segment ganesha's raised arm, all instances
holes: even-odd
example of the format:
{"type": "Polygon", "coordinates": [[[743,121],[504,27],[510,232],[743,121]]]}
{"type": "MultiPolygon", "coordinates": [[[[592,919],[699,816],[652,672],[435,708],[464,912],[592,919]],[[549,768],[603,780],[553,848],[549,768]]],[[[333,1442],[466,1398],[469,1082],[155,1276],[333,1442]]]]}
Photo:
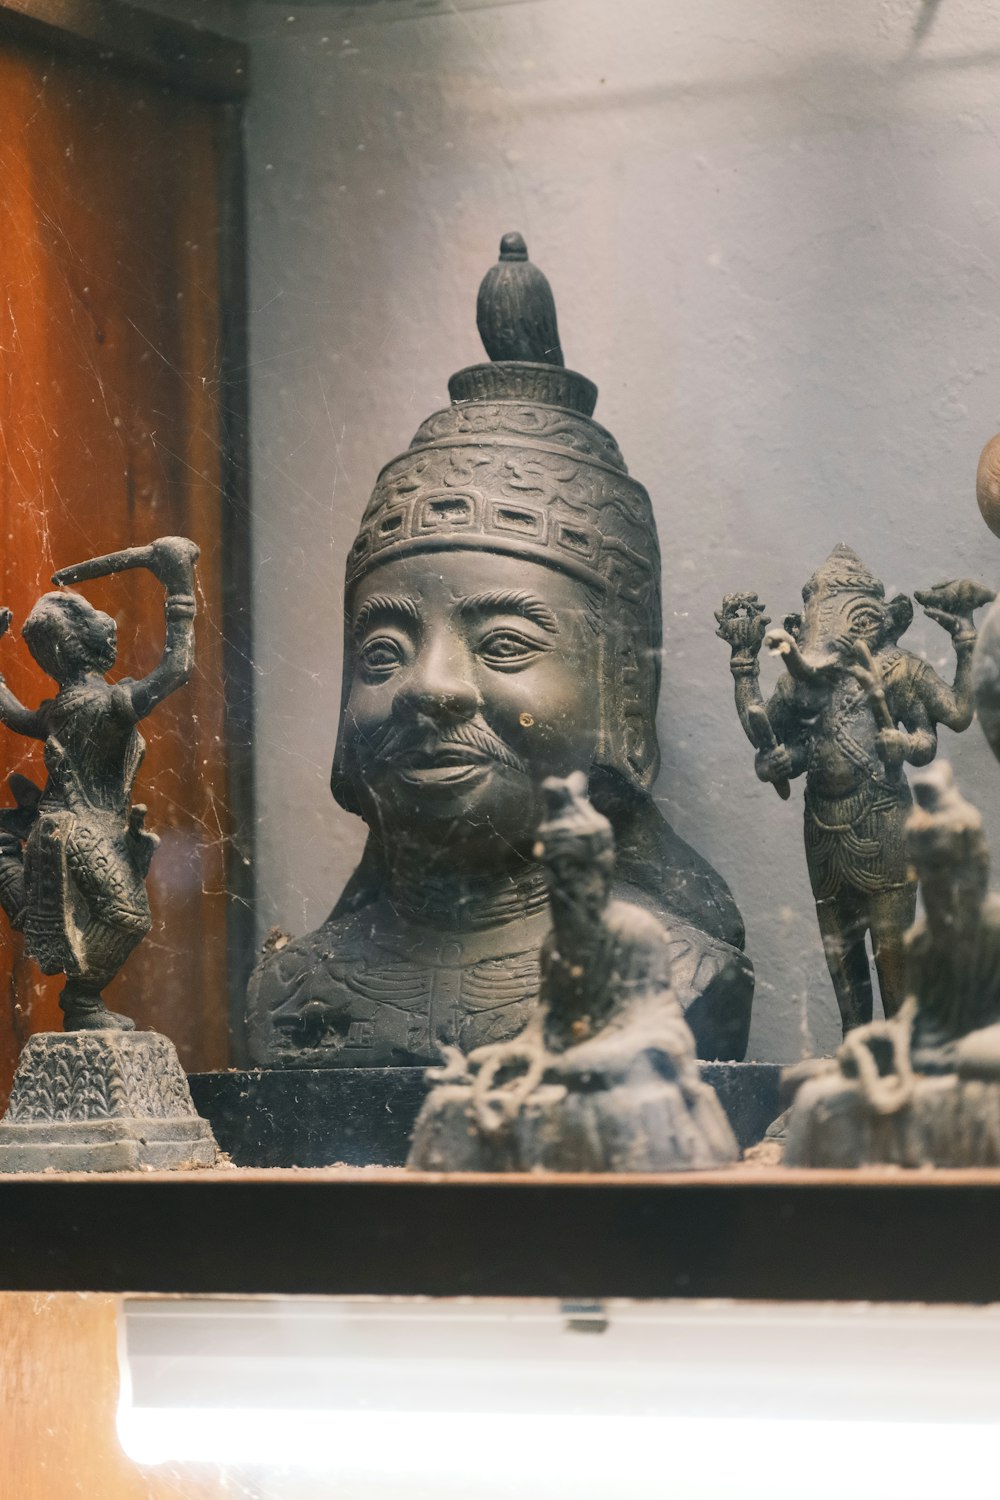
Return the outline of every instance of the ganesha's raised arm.
{"type": "Polygon", "coordinates": [[[915,596],[929,617],[949,632],[957,658],[954,681],[950,686],[928,664],[924,664],[919,679],[920,696],[932,720],[960,733],[968,727],[973,719],[972,662],[977,633],[973,618],[974,610],[996,597],[993,591],[971,580],[960,580],[937,585],[928,591],[915,591],[915,596]]]}
{"type": "Polygon", "coordinates": [[[766,712],[764,701],[760,692],[758,656],[770,621],[755,592],[726,595],[719,611],[714,612],[718,625],[716,634],[731,647],[730,671],[733,677],[736,708],[745,733],[753,745],[758,747],[758,733],[754,723],[755,711],[766,712]]]}
{"type": "Polygon", "coordinates": [[[733,677],[735,704],[744,731],[756,751],[755,768],[759,779],[772,783],[783,800],[789,796],[789,778],[797,776],[806,769],[806,750],[800,725],[790,702],[784,678],[766,704],[760,692],[758,658],[770,620],[755,593],[727,595],[716,615],[718,626],[716,633],[729,644],[731,651],[730,670],[733,677]]]}
{"type": "MultiPolygon", "coordinates": [[[[27,708],[8,687],[1,673],[0,675],[0,721],[12,730],[19,734],[44,740],[46,736],[46,730],[41,717],[38,713],[27,708]]],[[[12,620],[12,611],[4,606],[0,611],[0,638],[8,632],[12,620]]]]}
{"type": "Polygon", "coordinates": [[[196,611],[194,565],[200,554],[199,546],[185,537],[163,537],[144,547],[132,548],[60,570],[52,579],[58,584],[71,584],[136,568],[147,568],[165,587],[166,636],[160,662],[148,676],[137,682],[121,684],[130,694],[136,718],[144,718],[166,697],[189,680],[194,666],[194,640],[193,623],[196,611]]]}

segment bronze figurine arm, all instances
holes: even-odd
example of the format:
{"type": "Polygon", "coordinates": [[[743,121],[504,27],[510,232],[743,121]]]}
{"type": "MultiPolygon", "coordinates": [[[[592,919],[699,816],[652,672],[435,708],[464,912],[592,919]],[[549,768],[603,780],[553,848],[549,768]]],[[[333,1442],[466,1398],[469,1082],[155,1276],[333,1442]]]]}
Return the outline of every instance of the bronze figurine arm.
{"type": "Polygon", "coordinates": [[[918,767],[926,765],[934,759],[937,749],[937,736],[933,721],[921,704],[917,709],[906,715],[903,728],[883,728],[879,730],[876,745],[880,757],[889,769],[898,769],[904,761],[918,767]]]}
{"type": "Polygon", "coordinates": [[[933,759],[937,749],[935,721],[922,700],[918,682],[926,664],[917,661],[901,703],[897,698],[891,706],[887,685],[867,643],[859,641],[854,643],[855,660],[847,669],[866,693],[877,725],[876,751],[889,773],[900,773],[904,761],[917,766],[925,765],[933,759]]]}
{"type": "Polygon", "coordinates": [[[122,686],[129,695],[137,719],[143,719],[164,699],[189,680],[194,666],[194,619],[196,611],[194,565],[201,552],[195,543],[184,537],[164,537],[145,547],[136,547],[60,570],[53,578],[54,583],[65,585],[141,567],[150,570],[165,588],[166,636],[160,662],[148,676],[137,682],[122,682],[122,686]]]}
{"type": "Polygon", "coordinates": [[[942,723],[956,732],[965,731],[973,719],[972,660],[977,634],[973,618],[974,610],[994,599],[994,592],[968,579],[940,584],[929,590],[915,592],[915,596],[927,615],[951,634],[956,657],[955,682],[950,686],[926,663],[921,674],[920,694],[933,722],[942,723]]]}
{"type": "Polygon", "coordinates": [[[788,706],[783,694],[776,692],[763,710],[757,710],[761,717],[756,720],[759,738],[753,741],[758,747],[755,757],[755,771],[760,780],[774,784],[783,799],[788,797],[787,782],[805,773],[808,767],[808,747],[788,712],[788,706]],[[769,731],[770,743],[764,743],[764,723],[769,731]]]}
{"type": "Polygon", "coordinates": [[[805,770],[806,758],[803,746],[784,744],[780,726],[786,718],[783,701],[777,691],[766,705],[759,689],[759,653],[770,621],[755,592],[727,595],[716,615],[718,626],[716,633],[731,647],[730,670],[734,680],[734,696],[738,715],[745,733],[756,751],[755,770],[760,780],[771,782],[783,800],[790,795],[789,779],[805,770]]]}
{"type": "Polygon", "coordinates": [[[168,591],[165,603],[166,627],[164,648],[159,664],[147,677],[128,686],[134,711],[138,720],[144,718],[164,699],[190,679],[194,664],[194,634],[193,625],[196,609],[193,592],[182,596],[168,591]]]}
{"type": "Polygon", "coordinates": [[[905,760],[915,766],[922,766],[931,762],[937,753],[937,735],[934,721],[923,703],[918,702],[908,712],[903,721],[907,742],[905,748],[905,760]]]}
{"type": "Polygon", "coordinates": [[[725,596],[720,610],[714,613],[719,626],[715,633],[731,647],[730,670],[733,677],[736,708],[745,733],[755,747],[758,743],[754,723],[754,709],[765,711],[764,701],[759,688],[759,655],[770,619],[755,593],[739,593],[725,596]]]}
{"type": "Polygon", "coordinates": [[[35,738],[44,741],[48,736],[43,719],[38,713],[27,708],[7,686],[5,681],[0,676],[0,721],[12,730],[23,736],[35,738]]]}

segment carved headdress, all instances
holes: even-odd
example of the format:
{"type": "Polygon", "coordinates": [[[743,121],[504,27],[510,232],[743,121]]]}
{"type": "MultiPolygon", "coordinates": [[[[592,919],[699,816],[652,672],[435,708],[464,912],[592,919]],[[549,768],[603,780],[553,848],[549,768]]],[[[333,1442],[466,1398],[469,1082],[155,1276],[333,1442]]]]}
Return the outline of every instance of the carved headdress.
{"type": "Polygon", "coordinates": [[[807,605],[814,596],[841,593],[863,596],[869,599],[884,612],[888,640],[896,643],[909,627],[913,618],[912,600],[906,594],[898,594],[886,601],[885,584],[863,562],[852,548],[840,542],[805,583],[802,590],[803,603],[807,605]]]}
{"type": "MultiPolygon", "coordinates": [[[[660,763],[655,721],[659,693],[662,632],[660,551],[649,494],[629,473],[614,437],[592,418],[598,390],[589,379],[564,367],[552,294],[546,277],[528,260],[524,239],[514,232],[501,240],[499,262],[490,269],[480,286],[476,319],[490,362],[459,370],[449,381],[450,406],[424,420],[407,451],[389,461],[379,474],[346,565],[345,609],[349,617],[353,591],[361,577],[397,558],[466,548],[514,556],[562,571],[584,586],[601,649],[599,734],[590,792],[612,818],[619,850],[618,867],[705,928],[742,945],[742,923],[728,890],[716,872],[665,824],[648,796],[660,763]]],[[[349,772],[344,720],[353,671],[348,632],[340,735],[332,773],[333,794],[348,811],[360,810],[349,772]]],[[[353,881],[341,902],[353,902],[357,883],[353,881]]]]}
{"type": "Polygon", "coordinates": [[[815,593],[845,592],[867,594],[880,601],[885,599],[885,586],[849,546],[840,542],[807,581],[802,590],[803,601],[807,603],[815,593]]]}

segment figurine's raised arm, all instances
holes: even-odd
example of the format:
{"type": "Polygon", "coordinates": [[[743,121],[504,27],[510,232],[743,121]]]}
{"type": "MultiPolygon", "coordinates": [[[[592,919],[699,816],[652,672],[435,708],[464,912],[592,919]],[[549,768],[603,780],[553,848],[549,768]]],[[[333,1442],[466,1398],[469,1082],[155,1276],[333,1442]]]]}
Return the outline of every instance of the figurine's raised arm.
{"type": "MultiPolygon", "coordinates": [[[[0,675],[0,720],[9,728],[19,734],[44,740],[47,732],[42,717],[36,712],[27,708],[8,687],[2,675],[0,675]]],[[[0,611],[0,639],[6,634],[12,622],[12,611],[4,606],[0,611]]]]}
{"type": "Polygon", "coordinates": [[[148,676],[136,682],[124,682],[120,685],[129,693],[137,720],[144,718],[167,696],[189,680],[194,664],[193,624],[196,608],[194,585],[194,565],[200,554],[198,546],[189,539],[181,537],[163,537],[144,547],[132,548],[62,569],[53,576],[53,583],[68,585],[141,567],[150,570],[166,588],[166,637],[160,662],[148,676]]]}
{"type": "Polygon", "coordinates": [[[734,682],[736,708],[744,731],[757,752],[754,765],[759,779],[770,782],[784,801],[790,796],[789,779],[805,771],[805,756],[799,738],[794,714],[789,711],[788,695],[782,683],[766,705],[760,691],[758,658],[770,621],[755,592],[726,595],[721,610],[714,613],[718,624],[717,634],[731,646],[730,669],[734,682]]]}
{"type": "Polygon", "coordinates": [[[956,657],[955,682],[950,686],[926,663],[923,669],[920,686],[922,698],[932,718],[957,732],[964,731],[972,721],[974,709],[972,686],[972,660],[977,634],[973,618],[973,611],[996,598],[994,591],[970,580],[959,580],[940,584],[927,591],[914,590],[915,596],[927,615],[950,634],[956,657]]]}

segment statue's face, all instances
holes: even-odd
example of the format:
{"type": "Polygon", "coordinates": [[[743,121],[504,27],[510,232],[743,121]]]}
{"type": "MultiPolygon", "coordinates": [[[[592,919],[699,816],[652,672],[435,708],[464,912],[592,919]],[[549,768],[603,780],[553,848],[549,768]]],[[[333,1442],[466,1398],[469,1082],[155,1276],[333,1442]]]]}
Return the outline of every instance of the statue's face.
{"type": "Polygon", "coordinates": [[[543,812],[540,785],[546,776],[590,769],[597,741],[599,720],[599,633],[585,587],[541,564],[472,549],[398,559],[374,570],[357,586],[350,623],[353,672],[343,729],[347,767],[365,817],[391,851],[395,840],[447,851],[450,859],[506,858],[529,854],[543,812]]]}
{"type": "Polygon", "coordinates": [[[117,655],[117,625],[114,619],[102,612],[97,612],[95,623],[93,656],[96,670],[103,672],[111,670],[115,666],[117,655]]]}
{"type": "Polygon", "coordinates": [[[795,648],[785,654],[785,664],[794,675],[806,677],[816,672],[828,671],[855,660],[855,646],[863,641],[873,653],[878,649],[886,630],[886,610],[881,601],[868,592],[821,588],[814,592],[804,606],[803,613],[786,618],[786,627],[794,638],[795,648]]]}

